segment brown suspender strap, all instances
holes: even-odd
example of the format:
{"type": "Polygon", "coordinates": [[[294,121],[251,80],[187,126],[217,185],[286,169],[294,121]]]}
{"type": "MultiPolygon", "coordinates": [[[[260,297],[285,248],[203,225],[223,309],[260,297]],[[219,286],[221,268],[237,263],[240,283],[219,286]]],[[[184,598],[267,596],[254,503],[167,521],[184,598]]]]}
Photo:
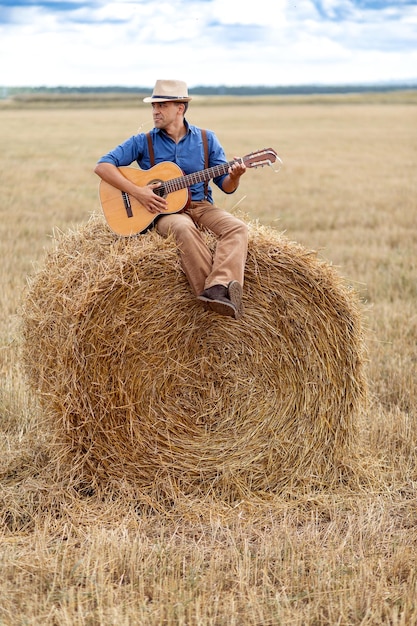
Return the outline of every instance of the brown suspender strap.
{"type": "MultiPolygon", "coordinates": [[[[207,134],[205,129],[202,129],[201,131],[204,148],[205,162],[205,168],[206,170],[209,166],[209,158],[208,147],[207,134]]],[[[206,200],[208,196],[208,181],[205,181],[204,186],[204,196],[206,200]]]]}
{"type": "Polygon", "coordinates": [[[152,168],[155,164],[155,159],[153,145],[151,135],[149,131],[146,135],[147,136],[148,146],[149,155],[151,166],[152,168]]]}

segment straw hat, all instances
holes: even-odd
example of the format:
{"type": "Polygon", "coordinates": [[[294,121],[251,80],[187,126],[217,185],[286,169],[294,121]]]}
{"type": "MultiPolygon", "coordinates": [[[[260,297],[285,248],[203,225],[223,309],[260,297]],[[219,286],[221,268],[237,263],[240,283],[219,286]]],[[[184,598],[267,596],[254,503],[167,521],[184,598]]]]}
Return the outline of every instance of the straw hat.
{"type": "Polygon", "coordinates": [[[185,82],[176,80],[157,80],[153,91],[152,96],[144,98],[143,101],[147,103],[171,101],[189,102],[192,98],[188,96],[188,90],[185,82]]]}

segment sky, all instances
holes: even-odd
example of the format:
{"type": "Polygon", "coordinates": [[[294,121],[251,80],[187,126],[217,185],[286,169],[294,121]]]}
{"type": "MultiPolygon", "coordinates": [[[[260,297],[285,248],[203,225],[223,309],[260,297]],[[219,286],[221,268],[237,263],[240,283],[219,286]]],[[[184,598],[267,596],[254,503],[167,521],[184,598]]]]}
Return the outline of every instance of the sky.
{"type": "Polygon", "coordinates": [[[103,86],[152,87],[157,79],[185,79],[189,87],[225,85],[277,86],[323,84],[330,85],[393,81],[417,81],[417,0],[82,0],[0,0],[0,86],[103,86]]]}

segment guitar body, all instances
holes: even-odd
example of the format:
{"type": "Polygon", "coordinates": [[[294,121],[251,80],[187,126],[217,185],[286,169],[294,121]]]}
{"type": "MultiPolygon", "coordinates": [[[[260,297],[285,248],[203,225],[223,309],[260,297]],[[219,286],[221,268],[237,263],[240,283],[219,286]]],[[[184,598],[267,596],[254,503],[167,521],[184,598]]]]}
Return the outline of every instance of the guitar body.
{"type": "MultiPolygon", "coordinates": [[[[101,179],[99,187],[99,192],[101,204],[106,221],[113,232],[126,237],[142,233],[149,229],[158,218],[162,215],[175,213],[180,211],[186,206],[189,194],[187,187],[170,193],[166,197],[168,205],[166,210],[161,214],[152,214],[134,198],[114,187],[101,179]]],[[[121,173],[132,182],[139,186],[145,186],[151,183],[165,181],[182,176],[184,172],[173,162],[162,162],[147,170],[141,170],[128,166],[118,168],[121,173]]]]}
{"type": "Polygon", "coordinates": [[[227,173],[230,167],[237,161],[244,163],[247,168],[261,167],[272,164],[277,160],[282,163],[273,148],[266,148],[228,162],[219,164],[201,171],[184,175],[181,169],[173,162],[162,162],[147,170],[143,170],[127,166],[117,168],[125,177],[138,186],[142,187],[157,182],[161,183],[160,188],[155,188],[155,193],[159,193],[167,202],[167,209],[162,213],[154,214],[150,212],[134,198],[116,188],[103,180],[100,181],[99,194],[104,216],[110,228],[116,234],[127,237],[143,233],[149,229],[157,219],[164,215],[180,212],[187,204],[189,197],[189,188],[194,184],[207,181],[227,173]]]}

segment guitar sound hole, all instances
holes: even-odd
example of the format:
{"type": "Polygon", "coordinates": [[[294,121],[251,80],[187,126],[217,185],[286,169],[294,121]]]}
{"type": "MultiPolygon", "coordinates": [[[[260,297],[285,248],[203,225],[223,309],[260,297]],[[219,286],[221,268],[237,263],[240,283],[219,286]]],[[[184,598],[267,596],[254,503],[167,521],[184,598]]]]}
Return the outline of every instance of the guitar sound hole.
{"type": "Polygon", "coordinates": [[[157,179],[155,179],[151,181],[147,184],[161,183],[160,187],[154,189],[154,193],[159,196],[162,197],[166,196],[165,195],[165,188],[164,181],[157,179]]]}

